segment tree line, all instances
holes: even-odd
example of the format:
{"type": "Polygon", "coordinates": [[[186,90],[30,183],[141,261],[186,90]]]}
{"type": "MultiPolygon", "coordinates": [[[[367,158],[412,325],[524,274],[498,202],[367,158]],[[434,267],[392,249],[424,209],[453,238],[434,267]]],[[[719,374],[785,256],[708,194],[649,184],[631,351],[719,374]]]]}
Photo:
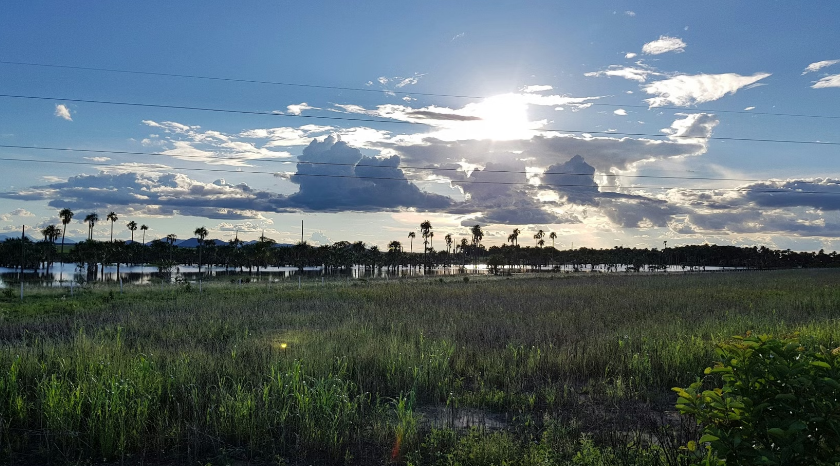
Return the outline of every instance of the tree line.
{"type": "Polygon", "coordinates": [[[17,269],[48,269],[55,263],[74,263],[86,268],[89,274],[95,276],[106,264],[152,265],[162,272],[170,271],[178,265],[196,265],[200,268],[215,267],[252,272],[271,266],[320,267],[332,272],[358,267],[373,270],[381,269],[459,267],[484,264],[495,274],[529,270],[557,270],[654,271],[676,266],[688,269],[702,269],[706,267],[734,267],[755,269],[840,266],[840,259],[836,252],[799,252],[766,248],[707,245],[689,245],[659,249],[615,247],[610,249],[583,248],[562,250],[555,248],[556,233],[539,230],[533,236],[533,245],[519,245],[521,229],[513,229],[504,245],[487,247],[483,244],[484,232],[479,224],[469,228],[469,236],[456,241],[451,232],[443,235],[443,244],[435,247],[435,232],[429,220],[420,223],[418,251],[414,251],[415,230],[407,234],[408,249],[400,240],[392,240],[385,251],[361,242],[340,241],[327,245],[314,246],[304,242],[282,248],[273,240],[262,235],[256,242],[245,243],[237,237],[224,243],[207,239],[209,232],[204,226],[194,229],[197,247],[177,247],[175,233],[145,244],[147,226],[131,221],[125,225],[132,235],[131,241],[113,240],[113,227],[120,217],[112,211],[105,218],[112,224],[109,241],[100,241],[93,238],[93,228],[100,218],[94,212],[83,219],[88,225],[88,239],[65,249],[64,240],[67,226],[75,215],[68,208],[59,211],[62,226],[50,225],[40,230],[43,240],[33,241],[26,237],[5,239],[0,245],[0,266],[17,269]],[[142,240],[136,243],[133,236],[139,229],[142,240]],[[552,242],[546,246],[546,237],[552,242]]]}

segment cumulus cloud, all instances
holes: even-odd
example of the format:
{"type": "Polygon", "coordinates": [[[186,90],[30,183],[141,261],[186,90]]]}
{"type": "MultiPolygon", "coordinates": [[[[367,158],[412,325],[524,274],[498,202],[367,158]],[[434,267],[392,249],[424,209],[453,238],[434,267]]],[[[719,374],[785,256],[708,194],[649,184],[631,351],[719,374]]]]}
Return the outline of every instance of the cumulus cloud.
{"type": "Polygon", "coordinates": [[[626,15],[632,17],[636,16],[636,13],[634,11],[628,10],[623,13],[626,15]]]}
{"type": "Polygon", "coordinates": [[[696,114],[676,114],[685,118],[674,121],[670,127],[662,129],[662,132],[669,135],[669,139],[686,141],[689,140],[696,143],[701,144],[711,136],[713,128],[720,122],[713,114],[700,113],[696,114]]]}
{"type": "Polygon", "coordinates": [[[803,71],[802,74],[803,75],[813,72],[816,72],[823,68],[831,66],[835,64],[840,63],[840,59],[836,60],[825,60],[809,64],[803,71]]]}
{"type": "Polygon", "coordinates": [[[626,110],[624,109],[617,109],[612,112],[616,115],[622,116],[626,116],[627,114],[626,110]]]}
{"type": "Polygon", "coordinates": [[[822,78],[811,86],[811,87],[816,89],[823,88],[840,87],[840,74],[836,74],[834,75],[830,75],[822,78]]]}
{"type": "Polygon", "coordinates": [[[645,100],[652,107],[657,107],[669,105],[686,106],[717,100],[728,94],[733,94],[742,88],[770,76],[770,73],[757,73],[751,76],[744,76],[733,73],[711,75],[709,74],[675,76],[667,79],[653,82],[642,87],[645,92],[655,96],[645,100]]]}
{"type": "Polygon", "coordinates": [[[309,106],[306,102],[301,102],[303,103],[288,105],[287,110],[288,114],[293,115],[299,115],[305,110],[316,109],[316,107],[309,106]]]}
{"type": "Polygon", "coordinates": [[[86,160],[99,163],[104,162],[111,160],[109,157],[82,157],[86,160]]]}
{"type": "Polygon", "coordinates": [[[627,59],[631,59],[636,57],[637,55],[638,54],[631,52],[629,52],[625,54],[625,58],[627,59]]]}
{"type": "Polygon", "coordinates": [[[60,118],[64,119],[68,121],[72,121],[71,113],[69,109],[66,105],[62,104],[56,104],[54,115],[60,118]]]}
{"type": "Polygon", "coordinates": [[[679,53],[684,51],[686,44],[679,38],[662,35],[659,39],[647,43],[643,45],[642,50],[643,54],[656,55],[671,52],[675,52],[679,53]]]}
{"type": "Polygon", "coordinates": [[[408,180],[399,167],[401,157],[371,158],[363,156],[359,150],[350,146],[334,135],[321,140],[314,140],[304,150],[298,161],[296,173],[290,177],[291,181],[299,185],[299,191],[288,198],[288,205],[310,210],[327,211],[352,210],[363,211],[414,207],[425,210],[447,208],[453,201],[448,197],[424,192],[408,180]]]}
{"type": "Polygon", "coordinates": [[[525,169],[525,165],[522,161],[512,160],[508,156],[508,161],[501,163],[488,163],[483,169],[475,170],[467,177],[462,177],[460,181],[453,181],[454,185],[461,187],[467,196],[468,202],[454,206],[449,210],[451,213],[466,214],[479,211],[479,216],[462,219],[462,226],[470,226],[476,224],[501,224],[524,225],[531,224],[564,223],[567,219],[562,219],[548,210],[533,195],[533,188],[528,185],[525,169]]]}

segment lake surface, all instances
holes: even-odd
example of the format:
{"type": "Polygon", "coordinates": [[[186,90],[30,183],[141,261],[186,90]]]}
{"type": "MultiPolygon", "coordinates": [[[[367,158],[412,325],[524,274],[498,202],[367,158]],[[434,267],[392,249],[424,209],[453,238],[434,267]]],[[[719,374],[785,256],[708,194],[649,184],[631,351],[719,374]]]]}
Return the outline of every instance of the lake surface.
{"type": "MultiPolygon", "coordinates": [[[[299,276],[303,279],[336,278],[394,279],[403,277],[424,276],[443,276],[469,274],[487,274],[491,272],[484,264],[449,267],[437,267],[425,270],[420,267],[410,267],[371,269],[357,266],[348,270],[326,271],[321,267],[306,267],[302,272],[294,267],[266,267],[259,270],[238,269],[218,267],[203,267],[200,275],[197,266],[188,266],[184,265],[176,267],[170,272],[159,272],[155,266],[122,266],[110,265],[99,267],[97,275],[89,276],[86,269],[73,264],[54,264],[50,269],[26,270],[22,277],[26,286],[58,287],[94,283],[118,283],[138,285],[181,282],[185,281],[196,283],[199,279],[220,281],[246,279],[261,281],[279,281],[295,279],[299,276]]],[[[598,266],[597,267],[564,265],[558,267],[557,273],[626,273],[629,266],[621,265],[614,267],[598,266]]],[[[18,286],[21,280],[21,271],[7,268],[0,268],[0,288],[18,286]]],[[[707,271],[738,270],[738,268],[725,268],[719,267],[691,268],[679,266],[669,266],[665,269],[659,269],[655,273],[680,273],[692,271],[707,271]]],[[[499,271],[516,273],[537,271],[537,268],[515,266],[511,268],[503,267],[499,271]]],[[[553,271],[551,267],[542,267],[543,272],[553,271]]]]}

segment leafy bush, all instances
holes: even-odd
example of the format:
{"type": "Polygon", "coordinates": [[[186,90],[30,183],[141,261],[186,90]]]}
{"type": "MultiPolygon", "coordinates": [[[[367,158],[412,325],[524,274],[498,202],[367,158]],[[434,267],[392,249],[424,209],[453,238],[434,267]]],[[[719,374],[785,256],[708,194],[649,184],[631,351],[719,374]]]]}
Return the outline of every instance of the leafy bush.
{"type": "Polygon", "coordinates": [[[718,377],[723,386],[703,391],[704,381],[700,379],[685,389],[673,388],[678,394],[677,409],[682,413],[694,416],[704,427],[700,443],[706,444],[706,452],[698,451],[697,444],[691,441],[687,447],[703,465],[822,465],[840,462],[840,349],[829,350],[797,335],[781,338],[748,335],[733,342],[720,345],[717,351],[719,359],[714,366],[706,369],[705,374],[718,377]]]}

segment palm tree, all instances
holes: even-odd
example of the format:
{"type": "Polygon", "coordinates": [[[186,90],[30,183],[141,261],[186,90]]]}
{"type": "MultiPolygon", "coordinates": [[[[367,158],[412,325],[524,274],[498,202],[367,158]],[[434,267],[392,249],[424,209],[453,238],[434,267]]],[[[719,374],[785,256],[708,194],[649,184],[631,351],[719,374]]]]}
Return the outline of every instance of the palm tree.
{"type": "Polygon", "coordinates": [[[556,247],[555,246],[555,239],[557,238],[557,234],[555,232],[551,232],[549,235],[549,237],[552,241],[552,248],[556,247]]]}
{"type": "Polygon", "coordinates": [[[429,234],[432,228],[430,221],[426,220],[420,224],[420,228],[421,234],[424,240],[424,253],[428,249],[427,244],[428,246],[428,240],[429,234]]]}
{"type": "Polygon", "coordinates": [[[92,240],[92,235],[93,229],[95,225],[99,220],[98,214],[94,213],[90,213],[85,217],[84,222],[88,223],[89,229],[89,240],[92,240]]]}
{"type": "MultiPolygon", "coordinates": [[[[204,226],[196,228],[193,234],[198,237],[199,258],[198,269],[200,275],[201,273],[201,255],[202,249],[201,247],[204,241],[208,234],[207,230],[204,226]]],[[[261,241],[262,241],[264,237],[260,237],[261,241]]]]}
{"type": "Polygon", "coordinates": [[[541,229],[534,235],[534,239],[537,241],[537,245],[540,246],[540,240],[541,242],[545,235],[545,232],[541,229]]]}
{"type": "Polygon", "coordinates": [[[516,228],[517,229],[514,229],[511,235],[516,245],[518,246],[518,236],[519,236],[521,232],[520,229],[516,228]]]}
{"type": "Polygon", "coordinates": [[[410,240],[410,252],[414,253],[413,252],[413,240],[416,236],[415,232],[411,231],[410,233],[409,231],[408,237],[410,240]]]}
{"type": "Polygon", "coordinates": [[[142,241],[145,246],[145,232],[150,228],[146,225],[144,224],[140,226],[140,230],[142,231],[142,241]]]}
{"type": "Polygon", "coordinates": [[[111,226],[110,240],[113,244],[113,228],[114,224],[118,219],[118,218],[117,214],[113,211],[106,216],[107,220],[111,221],[112,225],[111,226]]]}
{"type": "Polygon", "coordinates": [[[131,232],[131,238],[132,244],[134,241],[134,232],[137,230],[138,226],[136,222],[135,221],[131,221],[126,225],[127,227],[131,232]]]}
{"type": "Polygon", "coordinates": [[[445,235],[444,239],[447,246],[447,255],[450,251],[451,246],[453,242],[453,241],[451,233],[445,235]]]}
{"type": "Polygon", "coordinates": [[[59,211],[59,215],[61,222],[63,226],[62,236],[61,251],[62,259],[63,257],[64,242],[66,231],[66,227],[71,221],[74,214],[70,209],[65,208],[59,211]]]}
{"type": "Polygon", "coordinates": [[[481,241],[484,235],[481,229],[480,225],[474,225],[471,229],[472,238],[473,245],[477,247],[480,246],[481,241]]]}

